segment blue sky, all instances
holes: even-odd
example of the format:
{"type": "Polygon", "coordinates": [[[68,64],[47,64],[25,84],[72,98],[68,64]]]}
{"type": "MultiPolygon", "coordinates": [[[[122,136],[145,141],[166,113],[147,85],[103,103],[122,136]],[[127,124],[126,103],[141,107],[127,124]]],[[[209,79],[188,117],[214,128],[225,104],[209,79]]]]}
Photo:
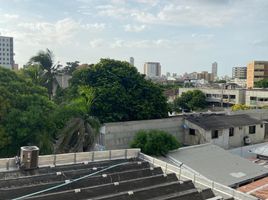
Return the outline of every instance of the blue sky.
{"type": "Polygon", "coordinates": [[[250,60],[268,60],[268,0],[108,0],[0,0],[0,31],[2,35],[14,37],[15,49],[15,60],[21,66],[27,62],[31,56],[36,54],[39,50],[49,48],[55,53],[55,59],[63,64],[67,61],[79,60],[83,63],[97,63],[101,57],[106,57],[128,61],[130,56],[135,57],[135,65],[141,72],[144,61],[157,61],[161,63],[163,72],[173,72],[180,73],[207,70],[211,71],[211,62],[218,61],[219,75],[230,74],[233,66],[245,66],[250,60]]]}

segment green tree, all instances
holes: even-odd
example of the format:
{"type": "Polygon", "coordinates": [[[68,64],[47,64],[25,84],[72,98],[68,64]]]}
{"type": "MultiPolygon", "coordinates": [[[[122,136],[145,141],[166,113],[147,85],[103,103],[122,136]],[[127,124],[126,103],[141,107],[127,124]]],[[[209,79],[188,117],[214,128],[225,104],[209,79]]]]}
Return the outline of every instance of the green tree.
{"type": "Polygon", "coordinates": [[[57,83],[55,76],[59,67],[58,65],[54,63],[54,56],[53,52],[48,49],[45,51],[39,51],[37,55],[32,57],[29,62],[29,64],[37,64],[40,66],[44,73],[42,75],[45,80],[45,82],[44,86],[48,89],[48,93],[49,99],[52,99],[54,86],[54,83],[57,83]]]}
{"type": "Polygon", "coordinates": [[[259,88],[268,88],[268,79],[264,79],[259,81],[258,81],[254,83],[254,87],[259,88]]]}
{"type": "Polygon", "coordinates": [[[135,67],[131,66],[128,62],[124,62],[108,59],[101,59],[101,61],[92,67],[74,71],[71,81],[71,86],[68,90],[73,92],[67,92],[73,99],[77,94],[77,87],[81,85],[86,85],[94,88],[95,94],[95,98],[92,105],[91,114],[97,117],[102,122],[124,121],[133,120],[151,119],[167,117],[168,113],[167,99],[164,97],[162,89],[158,86],[150,81],[145,79],[144,76],[139,73],[135,67]]]}
{"type": "Polygon", "coordinates": [[[70,75],[76,70],[79,65],[80,62],[79,61],[76,61],[72,62],[67,62],[65,67],[64,67],[62,71],[70,75]]]}
{"type": "Polygon", "coordinates": [[[206,97],[204,93],[202,91],[198,90],[194,90],[192,91],[188,91],[184,93],[179,97],[177,97],[174,101],[174,109],[176,112],[180,112],[182,110],[196,110],[205,108],[207,104],[206,101],[206,97]]]}
{"type": "Polygon", "coordinates": [[[164,131],[158,130],[152,130],[148,131],[140,130],[142,131],[138,131],[134,138],[134,139],[131,144],[131,148],[140,148],[143,153],[150,155],[157,155],[155,156],[165,155],[169,152],[168,151],[176,149],[180,147],[180,145],[178,141],[177,141],[175,137],[169,134],[164,131]]]}
{"type": "Polygon", "coordinates": [[[18,151],[20,146],[29,145],[37,145],[42,147],[41,153],[52,153],[52,142],[53,134],[55,134],[56,130],[51,116],[56,105],[48,99],[45,88],[34,85],[30,82],[25,80],[10,70],[2,68],[0,68],[0,135],[1,139],[0,146],[0,156],[14,156],[18,151]],[[41,140],[41,138],[47,138],[48,143],[44,144],[45,140],[41,140]]]}
{"type": "Polygon", "coordinates": [[[90,115],[92,103],[94,99],[94,93],[93,89],[87,86],[79,86],[78,90],[79,96],[66,105],[60,107],[58,115],[60,116],[64,116],[65,119],[60,118],[62,117],[57,118],[63,120],[63,122],[57,124],[61,125],[60,130],[58,133],[58,140],[56,146],[56,152],[59,153],[86,151],[87,151],[92,149],[98,135],[100,126],[100,122],[94,117],[90,115]]]}
{"type": "Polygon", "coordinates": [[[245,110],[251,109],[250,108],[250,107],[244,104],[236,104],[231,107],[232,111],[245,110]]]}

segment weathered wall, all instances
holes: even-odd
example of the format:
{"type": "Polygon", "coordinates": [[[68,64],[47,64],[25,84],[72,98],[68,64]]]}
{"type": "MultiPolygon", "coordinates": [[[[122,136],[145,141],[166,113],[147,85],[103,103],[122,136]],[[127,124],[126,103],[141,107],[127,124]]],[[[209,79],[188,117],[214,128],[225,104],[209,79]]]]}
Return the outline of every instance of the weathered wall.
{"type": "Polygon", "coordinates": [[[133,121],[125,122],[105,123],[101,130],[102,140],[102,142],[106,149],[117,149],[128,148],[133,138],[137,131],[142,130],[149,130],[156,129],[163,130],[175,136],[178,140],[182,142],[183,140],[183,118],[184,117],[180,116],[179,117],[167,118],[163,119],[149,120],[133,121]]]}

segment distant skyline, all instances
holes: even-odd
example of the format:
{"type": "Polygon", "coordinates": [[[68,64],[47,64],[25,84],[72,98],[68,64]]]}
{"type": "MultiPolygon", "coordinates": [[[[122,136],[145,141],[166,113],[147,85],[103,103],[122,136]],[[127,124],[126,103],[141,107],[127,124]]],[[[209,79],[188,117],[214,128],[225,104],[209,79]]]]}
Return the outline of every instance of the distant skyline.
{"type": "Polygon", "coordinates": [[[217,62],[219,76],[232,74],[232,67],[245,65],[252,60],[268,60],[268,0],[262,0],[139,0],[0,0],[0,31],[1,35],[14,37],[15,61],[21,66],[40,50],[51,49],[56,55],[55,61],[65,62],[78,60],[82,63],[96,63],[101,58],[110,58],[128,61],[130,57],[134,57],[136,66],[142,73],[144,61],[160,62],[162,67],[162,74],[168,72],[181,74],[188,72],[211,71],[212,62],[217,62]]]}

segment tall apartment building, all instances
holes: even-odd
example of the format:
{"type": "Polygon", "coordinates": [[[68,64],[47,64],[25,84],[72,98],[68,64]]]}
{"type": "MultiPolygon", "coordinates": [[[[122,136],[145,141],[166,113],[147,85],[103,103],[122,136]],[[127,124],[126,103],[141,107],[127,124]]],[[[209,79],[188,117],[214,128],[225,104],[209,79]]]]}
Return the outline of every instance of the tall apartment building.
{"type": "Polygon", "coordinates": [[[263,78],[268,78],[268,61],[253,61],[249,63],[248,62],[247,69],[247,88],[254,88],[254,83],[258,81],[265,79],[263,78]]]}
{"type": "Polygon", "coordinates": [[[134,58],[132,57],[130,57],[130,62],[129,62],[133,67],[134,65],[134,58]]]}
{"type": "Polygon", "coordinates": [[[161,66],[159,62],[146,62],[144,65],[144,74],[149,77],[160,77],[161,75],[161,66]]]}
{"type": "Polygon", "coordinates": [[[232,78],[242,79],[246,79],[247,77],[247,67],[233,67],[232,70],[232,78]]]}
{"type": "Polygon", "coordinates": [[[0,36],[0,66],[7,67],[5,68],[13,69],[14,65],[14,59],[13,42],[13,38],[11,37],[0,36]]]}
{"type": "Polygon", "coordinates": [[[212,74],[214,77],[215,79],[217,76],[217,70],[218,66],[217,62],[213,62],[212,65],[212,74]]]}
{"type": "Polygon", "coordinates": [[[209,82],[212,82],[214,79],[214,77],[212,73],[208,73],[207,71],[202,71],[201,73],[197,73],[197,79],[200,80],[204,79],[205,80],[209,82]]]}

